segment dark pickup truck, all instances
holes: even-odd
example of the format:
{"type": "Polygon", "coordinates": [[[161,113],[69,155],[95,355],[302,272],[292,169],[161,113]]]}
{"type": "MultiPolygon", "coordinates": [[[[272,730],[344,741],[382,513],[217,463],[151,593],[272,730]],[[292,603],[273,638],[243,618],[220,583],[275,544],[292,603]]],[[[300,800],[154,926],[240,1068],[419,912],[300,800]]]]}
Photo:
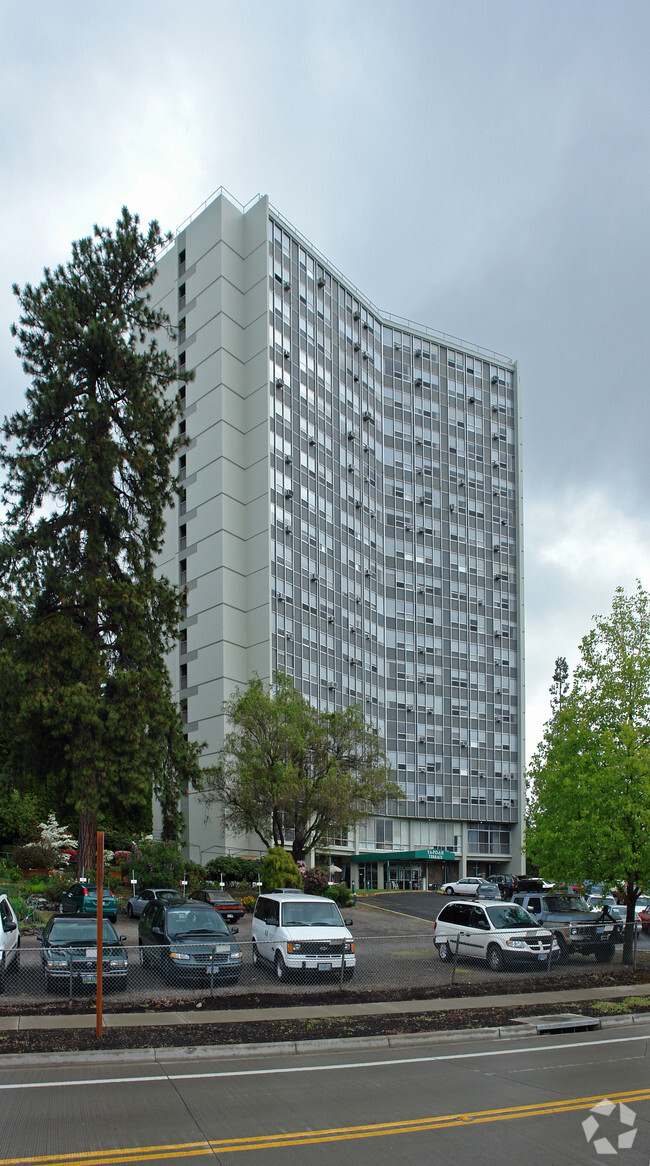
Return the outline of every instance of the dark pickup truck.
{"type": "Polygon", "coordinates": [[[582,896],[567,892],[548,892],[544,893],[518,892],[513,897],[513,901],[529,912],[539,923],[553,932],[559,944],[562,961],[567,963],[570,953],[593,954],[598,962],[605,963],[610,962],[614,955],[615,945],[621,938],[621,929],[617,922],[606,910],[599,912],[590,910],[582,896]]]}

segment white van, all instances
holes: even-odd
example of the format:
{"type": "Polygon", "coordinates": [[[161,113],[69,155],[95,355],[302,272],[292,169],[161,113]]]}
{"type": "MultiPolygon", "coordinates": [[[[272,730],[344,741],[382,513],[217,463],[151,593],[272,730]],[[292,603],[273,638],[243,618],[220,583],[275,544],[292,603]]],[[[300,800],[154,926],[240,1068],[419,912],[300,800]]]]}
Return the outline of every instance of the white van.
{"type": "Polygon", "coordinates": [[[285,980],[289,973],[308,971],[324,974],[343,974],[343,979],[350,980],[354,974],[355,962],[354,942],[348,928],[353,921],[343,919],[337,905],[329,898],[310,895],[289,888],[258,896],[252,920],[252,957],[254,963],[264,962],[275,969],[278,980],[285,980]]]}
{"type": "Polygon", "coordinates": [[[19,951],[20,937],[17,917],[5,893],[0,893],[0,992],[5,991],[7,973],[8,969],[16,970],[19,962],[19,951]]]}

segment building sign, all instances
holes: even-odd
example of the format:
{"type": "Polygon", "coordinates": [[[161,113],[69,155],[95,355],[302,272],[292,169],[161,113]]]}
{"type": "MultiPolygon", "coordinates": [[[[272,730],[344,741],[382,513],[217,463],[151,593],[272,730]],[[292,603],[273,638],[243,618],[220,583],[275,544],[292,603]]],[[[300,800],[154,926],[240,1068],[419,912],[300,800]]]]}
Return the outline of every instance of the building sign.
{"type": "Polygon", "coordinates": [[[439,847],[410,851],[372,852],[350,856],[350,862],[383,862],[388,861],[393,864],[416,860],[447,861],[456,861],[455,853],[439,847]]]}

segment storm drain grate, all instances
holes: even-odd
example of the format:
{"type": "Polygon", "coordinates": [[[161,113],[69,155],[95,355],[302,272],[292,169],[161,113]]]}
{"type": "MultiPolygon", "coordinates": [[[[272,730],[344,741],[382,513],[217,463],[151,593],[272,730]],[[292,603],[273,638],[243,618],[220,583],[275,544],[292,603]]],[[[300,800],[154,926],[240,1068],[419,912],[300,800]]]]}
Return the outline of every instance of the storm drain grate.
{"type": "Polygon", "coordinates": [[[567,1013],[560,1013],[543,1016],[526,1017],[516,1018],[514,1023],[535,1026],[538,1034],[561,1034],[582,1031],[591,1031],[600,1029],[600,1019],[577,1014],[567,1013]]]}

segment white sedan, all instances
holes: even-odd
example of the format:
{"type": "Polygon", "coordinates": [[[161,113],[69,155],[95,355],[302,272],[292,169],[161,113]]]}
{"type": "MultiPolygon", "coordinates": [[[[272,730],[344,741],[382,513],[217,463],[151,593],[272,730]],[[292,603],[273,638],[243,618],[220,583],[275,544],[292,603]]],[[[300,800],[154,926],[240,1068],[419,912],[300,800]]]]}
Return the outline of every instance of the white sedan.
{"type": "Polygon", "coordinates": [[[443,884],[441,891],[447,895],[465,895],[482,898],[500,899],[500,893],[498,885],[478,876],[468,876],[453,882],[443,884]]]}

